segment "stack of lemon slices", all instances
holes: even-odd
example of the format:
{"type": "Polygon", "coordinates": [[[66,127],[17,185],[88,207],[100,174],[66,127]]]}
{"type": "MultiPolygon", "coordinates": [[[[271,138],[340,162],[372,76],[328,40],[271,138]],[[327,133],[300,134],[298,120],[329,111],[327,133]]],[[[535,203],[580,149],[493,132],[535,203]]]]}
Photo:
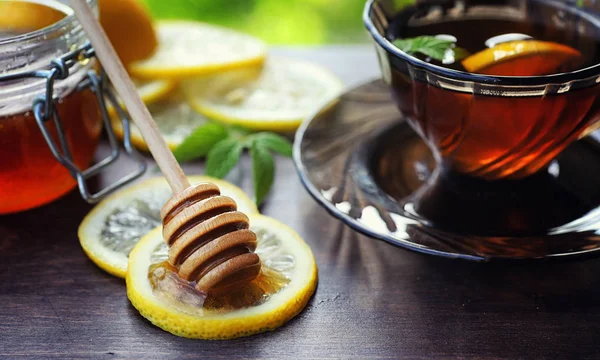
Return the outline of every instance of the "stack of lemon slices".
{"type": "MultiPolygon", "coordinates": [[[[232,123],[253,129],[292,130],[307,116],[328,102],[334,101],[343,88],[341,82],[327,70],[312,64],[286,59],[267,59],[267,47],[258,39],[226,29],[202,23],[185,21],[159,21],[153,23],[143,7],[135,0],[99,0],[100,21],[137,86],[138,92],[148,107],[171,148],[175,148],[197,127],[210,120],[232,123]]],[[[317,267],[311,250],[295,231],[274,219],[259,214],[255,204],[240,188],[222,180],[201,176],[189,176],[190,183],[212,182],[220,188],[221,193],[234,199],[240,210],[249,216],[251,228],[258,236],[257,254],[261,257],[263,268],[258,280],[239,290],[234,301],[208,295],[195,299],[198,306],[190,309],[179,295],[164,290],[153,281],[156,269],[165,264],[167,248],[161,234],[160,208],[172,195],[166,180],[162,177],[147,180],[119,191],[100,202],[85,218],[78,231],[81,246],[90,259],[103,270],[117,277],[126,278],[128,298],[140,314],[162,329],[179,336],[203,339],[229,339],[275,329],[288,321],[303,309],[316,289],[317,267]]],[[[117,135],[124,135],[114,108],[108,108],[117,135]]],[[[138,130],[134,128],[132,132],[134,144],[141,149],[148,149],[138,130]]]]}
{"type": "MultiPolygon", "coordinates": [[[[214,121],[241,126],[251,130],[264,130],[286,132],[294,131],[305,118],[337,99],[343,89],[343,84],[332,72],[320,66],[303,61],[268,56],[268,48],[261,40],[229,29],[194,21],[159,20],[153,23],[154,37],[147,34],[136,35],[136,41],[155,45],[149,56],[133,56],[128,46],[116,46],[125,42],[115,34],[113,43],[131,75],[135,79],[140,95],[147,105],[170,147],[174,149],[197,127],[208,121],[214,121]]],[[[102,10],[103,2],[107,4],[119,3],[111,7],[124,8],[124,4],[115,0],[100,0],[100,20],[103,13],[114,14],[118,10],[102,10]]],[[[138,130],[133,129],[133,144],[143,150],[148,150],[138,130]]],[[[123,137],[123,128],[112,110],[113,126],[118,136],[123,137]]],[[[146,55],[148,45],[142,49],[146,55]]],[[[131,0],[122,3],[136,2],[131,0]]]]}
{"type": "MultiPolygon", "coordinates": [[[[268,57],[266,45],[258,39],[227,29],[192,21],[158,21],[155,25],[158,38],[158,47],[151,57],[132,63],[129,67],[130,74],[138,81],[140,94],[148,106],[170,147],[174,149],[197,127],[209,120],[237,125],[253,130],[264,130],[286,132],[295,130],[305,118],[337,99],[343,89],[343,84],[332,72],[320,66],[307,62],[279,57],[268,57]]],[[[140,133],[133,130],[133,143],[145,151],[146,147],[140,133]]],[[[118,136],[122,136],[122,130],[117,121],[113,121],[118,136]]]]}

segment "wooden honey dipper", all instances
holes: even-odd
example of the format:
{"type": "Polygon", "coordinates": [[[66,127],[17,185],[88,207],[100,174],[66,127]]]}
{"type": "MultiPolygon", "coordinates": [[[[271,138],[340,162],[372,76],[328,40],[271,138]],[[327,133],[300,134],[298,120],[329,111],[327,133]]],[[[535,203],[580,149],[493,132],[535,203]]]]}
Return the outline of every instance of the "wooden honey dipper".
{"type": "Polygon", "coordinates": [[[190,184],[159,131],[147,108],[139,96],[134,85],[101,26],[85,0],[71,0],[70,4],[95,50],[96,55],[145,140],[151,153],[168,182],[174,194],[160,210],[163,223],[163,235],[169,247],[169,262],[178,270],[179,276],[188,281],[196,281],[196,288],[202,291],[224,291],[251,281],[260,274],[261,264],[259,256],[254,253],[256,246],[256,236],[249,228],[249,218],[237,210],[237,205],[233,199],[221,195],[218,187],[210,182],[191,187],[190,184]]]}

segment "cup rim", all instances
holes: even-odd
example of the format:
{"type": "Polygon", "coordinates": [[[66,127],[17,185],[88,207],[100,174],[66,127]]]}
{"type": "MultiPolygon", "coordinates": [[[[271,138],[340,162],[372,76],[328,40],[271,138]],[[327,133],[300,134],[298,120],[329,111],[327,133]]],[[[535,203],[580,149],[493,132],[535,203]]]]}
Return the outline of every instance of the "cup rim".
{"type": "MultiPolygon", "coordinates": [[[[591,66],[566,73],[561,73],[539,76],[500,76],[471,73],[447,68],[426,62],[408,54],[393,45],[384,35],[380,33],[370,17],[374,4],[381,0],[367,0],[363,13],[363,21],[366,28],[373,38],[386,52],[411,64],[431,72],[454,80],[502,86],[538,86],[542,85],[571,83],[579,80],[586,79],[600,75],[600,64],[596,64],[591,66]]],[[[600,18],[597,18],[582,10],[576,9],[580,16],[594,24],[600,29],[600,18]]],[[[563,8],[569,8],[568,4],[551,0],[549,1],[563,8]]]]}

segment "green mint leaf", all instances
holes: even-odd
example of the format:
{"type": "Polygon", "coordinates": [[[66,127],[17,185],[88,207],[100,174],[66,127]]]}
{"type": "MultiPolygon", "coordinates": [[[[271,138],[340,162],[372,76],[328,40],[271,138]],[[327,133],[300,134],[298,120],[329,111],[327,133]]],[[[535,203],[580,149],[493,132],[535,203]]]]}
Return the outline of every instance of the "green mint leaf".
{"type": "Polygon", "coordinates": [[[397,39],[394,43],[398,48],[407,53],[411,54],[420,53],[440,61],[444,59],[446,50],[451,48],[454,43],[450,40],[442,39],[430,36],[419,36],[419,37],[404,39],[397,39]]]}
{"type": "Polygon", "coordinates": [[[267,148],[261,145],[260,141],[254,141],[250,148],[250,153],[252,160],[253,175],[255,199],[257,205],[260,205],[269,192],[274,181],[275,167],[275,163],[273,157],[267,148]]]}
{"type": "Polygon", "coordinates": [[[269,132],[262,132],[251,135],[250,137],[253,142],[256,142],[266,149],[273,151],[287,157],[291,157],[293,152],[293,146],[291,142],[286,138],[277,134],[269,132]]]}
{"type": "Polygon", "coordinates": [[[234,124],[233,125],[229,125],[232,132],[233,132],[240,136],[245,136],[251,133],[251,130],[240,125],[234,124]]]}
{"type": "Polygon", "coordinates": [[[443,60],[445,56],[446,51],[451,48],[454,43],[451,41],[438,39],[434,37],[420,37],[418,42],[412,46],[416,46],[415,50],[424,54],[432,58],[439,60],[443,60]]]}
{"type": "Polygon", "coordinates": [[[228,138],[218,143],[208,152],[206,162],[206,167],[205,171],[206,175],[218,178],[224,178],[235,166],[239,160],[243,147],[236,138],[228,138]]]}
{"type": "Polygon", "coordinates": [[[173,153],[175,157],[179,162],[183,162],[193,160],[205,156],[215,145],[229,136],[229,131],[225,126],[215,123],[207,123],[197,128],[175,149],[173,153]]]}
{"type": "Polygon", "coordinates": [[[404,52],[411,54],[415,52],[413,49],[413,45],[416,40],[406,39],[397,39],[393,41],[393,43],[396,47],[404,52]]]}
{"type": "Polygon", "coordinates": [[[455,46],[453,41],[432,36],[420,36],[414,38],[398,39],[394,41],[394,45],[406,53],[413,54],[420,53],[439,61],[444,60],[447,51],[450,50],[454,51],[455,60],[458,60],[469,55],[469,53],[464,49],[455,46]]]}

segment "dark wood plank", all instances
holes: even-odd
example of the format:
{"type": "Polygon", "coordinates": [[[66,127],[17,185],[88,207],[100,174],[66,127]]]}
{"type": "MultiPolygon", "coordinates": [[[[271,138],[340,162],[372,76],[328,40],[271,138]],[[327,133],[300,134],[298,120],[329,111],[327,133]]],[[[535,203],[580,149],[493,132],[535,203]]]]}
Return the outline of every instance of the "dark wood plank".
{"type": "MultiPolygon", "coordinates": [[[[210,342],[181,339],[164,332],[140,317],[128,302],[123,281],[114,278],[95,267],[80,250],[76,235],[76,227],[90,207],[74,193],[49,206],[0,219],[0,354],[12,358],[22,354],[33,357],[78,358],[86,357],[165,358],[205,357],[210,358],[392,358],[403,357],[416,358],[449,357],[478,358],[533,357],[538,358],[592,358],[597,356],[600,328],[599,281],[600,261],[592,260],[560,264],[518,265],[485,265],[451,261],[411,253],[359,235],[328,216],[301,188],[291,161],[281,158],[278,162],[278,181],[264,212],[292,226],[309,242],[315,253],[320,271],[318,291],[306,310],[290,323],[275,332],[227,342],[210,342]]],[[[230,177],[249,191],[248,163],[230,177]]],[[[201,168],[193,166],[186,170],[196,174],[201,168]]]]}
{"type": "MultiPolygon", "coordinates": [[[[417,358],[598,358],[600,332],[600,260],[535,265],[481,264],[453,261],[416,254],[359,235],[332,218],[312,200],[300,184],[291,160],[278,158],[277,181],[263,212],[295,228],[313,248],[320,271],[319,289],[305,311],[285,326],[273,332],[227,342],[208,342],[175,337],[153,326],[139,315],[126,298],[124,282],[99,270],[81,251],[76,234],[77,226],[91,207],[83,202],[75,192],[50,205],[20,214],[0,217],[0,356],[12,359],[22,356],[32,358],[175,358],[201,358],[220,359],[243,358],[417,358]]],[[[228,179],[250,192],[251,188],[250,164],[245,160],[228,179]]],[[[101,182],[106,183],[127,170],[128,162],[103,175],[101,182]]],[[[188,174],[202,174],[202,164],[192,164],[185,169],[188,174]]]]}

